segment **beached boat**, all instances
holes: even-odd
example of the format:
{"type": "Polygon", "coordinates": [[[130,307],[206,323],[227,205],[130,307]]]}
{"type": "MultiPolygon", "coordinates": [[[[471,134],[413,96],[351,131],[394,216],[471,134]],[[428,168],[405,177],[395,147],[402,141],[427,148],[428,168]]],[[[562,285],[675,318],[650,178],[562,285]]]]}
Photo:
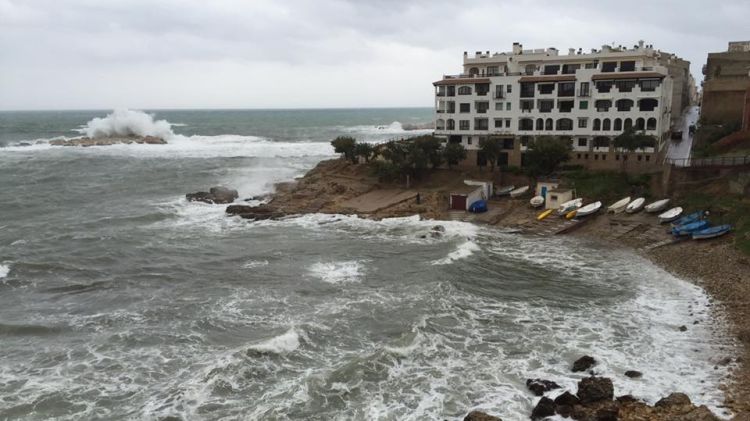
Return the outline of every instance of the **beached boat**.
{"type": "Polygon", "coordinates": [[[579,199],[574,199],[563,203],[558,207],[557,212],[558,215],[565,215],[571,211],[580,208],[582,205],[582,198],[577,198],[579,199]]]}
{"type": "Polygon", "coordinates": [[[577,210],[577,214],[576,216],[580,217],[587,216],[593,214],[597,212],[601,209],[602,205],[602,201],[596,201],[598,202],[591,203],[585,206],[584,206],[577,210]]]}
{"type": "Polygon", "coordinates": [[[662,211],[667,208],[668,205],[670,201],[670,199],[662,199],[645,206],[644,210],[648,213],[653,213],[662,211]]]}
{"type": "Polygon", "coordinates": [[[495,190],[495,195],[500,196],[502,196],[509,195],[515,188],[514,184],[509,186],[504,186],[499,188],[495,190]]]}
{"type": "Polygon", "coordinates": [[[731,231],[732,226],[728,224],[725,224],[696,231],[692,233],[692,239],[696,240],[705,239],[715,238],[726,234],[731,231]]]}
{"type": "Polygon", "coordinates": [[[534,197],[530,199],[530,205],[535,208],[537,208],[543,205],[545,201],[544,197],[542,196],[534,196],[534,197]]]}
{"type": "Polygon", "coordinates": [[[554,210],[553,209],[549,209],[542,212],[537,216],[537,220],[540,221],[546,218],[552,214],[554,210]]]}
{"type": "Polygon", "coordinates": [[[577,214],[577,210],[574,210],[569,212],[565,215],[565,219],[569,220],[574,218],[577,214]]]}
{"type": "Polygon", "coordinates": [[[675,227],[672,230],[672,234],[676,236],[680,236],[689,235],[695,232],[703,230],[709,227],[709,221],[705,220],[700,220],[698,221],[675,227]]]}
{"type": "Polygon", "coordinates": [[[698,221],[703,217],[704,213],[703,211],[697,211],[690,214],[683,216],[675,221],[672,222],[672,226],[674,227],[687,224],[698,221]]]}
{"type": "Polygon", "coordinates": [[[528,192],[529,188],[528,184],[527,186],[523,186],[513,190],[509,193],[512,198],[520,197],[521,196],[527,192],[528,192]]]}
{"type": "Polygon", "coordinates": [[[645,198],[641,197],[636,199],[631,202],[626,206],[625,211],[627,213],[636,213],[640,211],[643,207],[645,203],[645,198]]]}
{"type": "Polygon", "coordinates": [[[630,197],[626,197],[616,202],[608,207],[608,212],[611,213],[619,213],[625,210],[626,206],[630,203],[631,199],[630,197]]]}
{"type": "Polygon", "coordinates": [[[664,223],[673,221],[680,217],[683,211],[683,207],[676,207],[668,210],[658,215],[658,220],[659,218],[660,223],[664,223]]]}

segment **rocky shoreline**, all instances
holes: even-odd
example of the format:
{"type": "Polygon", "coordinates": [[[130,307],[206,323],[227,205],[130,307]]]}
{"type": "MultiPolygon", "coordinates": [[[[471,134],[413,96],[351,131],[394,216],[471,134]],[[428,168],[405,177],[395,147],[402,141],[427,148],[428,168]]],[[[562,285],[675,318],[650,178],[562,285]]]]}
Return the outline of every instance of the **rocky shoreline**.
{"type": "MultiPolygon", "coordinates": [[[[726,406],[738,420],[750,420],[750,374],[746,362],[750,355],[750,329],[747,322],[750,312],[746,297],[750,296],[750,268],[747,257],[734,249],[726,239],[700,243],[687,242],[645,251],[644,246],[657,241],[662,228],[649,226],[654,221],[628,221],[653,234],[625,240],[614,235],[612,225],[620,222],[600,217],[576,230],[573,235],[612,246],[630,248],[665,269],[702,286],[727,315],[731,331],[741,349],[728,349],[716,364],[733,365],[731,380],[724,388],[726,406]]],[[[377,219],[418,214],[426,219],[451,220],[446,195],[446,180],[464,179],[466,174],[454,173],[442,180],[421,183],[409,190],[378,182],[363,165],[352,165],[342,159],[321,162],[303,177],[293,182],[281,183],[265,203],[258,206],[231,203],[226,210],[228,215],[254,220],[277,219],[292,215],[316,213],[356,214],[364,217],[377,219]],[[386,206],[370,206],[357,198],[374,196],[393,189],[419,194],[419,201],[406,194],[407,200],[393,200],[386,206]]],[[[597,377],[592,374],[591,380],[582,379],[575,396],[570,393],[561,401],[542,396],[532,418],[537,419],[556,414],[582,420],[718,420],[705,406],[697,407],[683,394],[672,394],[651,406],[632,397],[619,397],[615,399],[608,393],[601,399],[592,401],[586,397],[589,386],[611,388],[612,380],[597,377]],[[578,398],[579,402],[574,405],[571,396],[578,398]]],[[[470,221],[526,231],[532,228],[535,214],[523,201],[494,204],[501,209],[490,217],[470,221]]],[[[537,396],[541,386],[543,396],[551,390],[546,380],[529,379],[529,387],[537,396]]],[[[500,419],[483,413],[473,412],[465,418],[476,421],[500,419]]],[[[633,370],[624,375],[636,378],[640,373],[633,370]]]]}
{"type": "Polygon", "coordinates": [[[160,145],[167,144],[166,140],[153,136],[126,136],[124,137],[100,137],[94,138],[84,137],[69,139],[57,139],[49,141],[49,144],[55,146],[80,146],[84,147],[97,146],[107,146],[119,144],[145,144],[160,145]]]}

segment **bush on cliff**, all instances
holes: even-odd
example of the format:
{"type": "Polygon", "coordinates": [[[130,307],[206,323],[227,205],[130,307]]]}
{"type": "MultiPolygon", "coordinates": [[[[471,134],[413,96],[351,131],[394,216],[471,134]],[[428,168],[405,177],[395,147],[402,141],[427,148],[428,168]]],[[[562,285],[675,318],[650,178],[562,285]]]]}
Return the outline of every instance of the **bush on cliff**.
{"type": "Polygon", "coordinates": [[[372,144],[366,143],[361,143],[357,142],[355,145],[354,152],[355,156],[363,158],[368,163],[374,154],[374,148],[372,144]]]}
{"type": "Polygon", "coordinates": [[[532,177],[544,176],[552,173],[557,169],[560,164],[569,160],[572,148],[570,140],[564,138],[552,136],[541,136],[528,144],[528,150],[526,153],[526,170],[528,175],[532,177]]]}
{"type": "Polygon", "coordinates": [[[355,150],[357,142],[353,137],[345,136],[340,136],[331,141],[331,145],[334,147],[334,151],[343,155],[347,159],[356,164],[356,156],[355,150]]]}

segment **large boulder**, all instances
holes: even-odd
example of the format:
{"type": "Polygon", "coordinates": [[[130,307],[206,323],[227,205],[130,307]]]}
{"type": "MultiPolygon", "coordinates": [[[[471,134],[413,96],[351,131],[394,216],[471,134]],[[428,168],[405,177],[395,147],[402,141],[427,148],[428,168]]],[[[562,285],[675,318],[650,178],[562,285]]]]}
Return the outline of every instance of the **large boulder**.
{"type": "Polygon", "coordinates": [[[676,406],[691,405],[690,398],[686,394],[682,393],[673,393],[662,399],[656,402],[654,406],[659,407],[669,407],[676,406]]]}
{"type": "Polygon", "coordinates": [[[474,410],[470,412],[462,421],[502,421],[501,418],[487,414],[483,412],[474,410]]]}
{"type": "Polygon", "coordinates": [[[597,377],[592,376],[581,380],[578,384],[578,390],[577,395],[583,405],[584,404],[596,402],[604,400],[612,400],[614,396],[614,390],[612,381],[609,378],[597,377]]]}
{"type": "Polygon", "coordinates": [[[186,194],[186,199],[189,201],[198,201],[211,204],[226,204],[234,202],[239,196],[237,190],[227,188],[219,186],[221,187],[212,187],[209,192],[199,192],[186,194]]]}
{"type": "Polygon", "coordinates": [[[531,418],[533,420],[540,420],[555,415],[555,404],[553,400],[546,397],[542,397],[532,411],[531,418]]]}
{"type": "Polygon", "coordinates": [[[230,215],[235,215],[245,219],[259,220],[276,219],[286,216],[287,214],[275,208],[265,205],[255,207],[246,205],[231,205],[226,208],[226,213],[230,215]]]}
{"type": "Polygon", "coordinates": [[[567,391],[566,391],[555,398],[554,401],[556,405],[563,405],[574,406],[580,403],[580,399],[576,396],[567,391]]]}
{"type": "Polygon", "coordinates": [[[596,360],[591,356],[585,355],[577,360],[573,363],[572,372],[580,372],[588,370],[591,367],[596,364],[596,360]]]}
{"type": "Polygon", "coordinates": [[[527,379],[526,384],[527,388],[531,391],[537,396],[542,396],[546,392],[551,390],[561,388],[558,384],[552,381],[545,380],[539,379],[527,379]]]}

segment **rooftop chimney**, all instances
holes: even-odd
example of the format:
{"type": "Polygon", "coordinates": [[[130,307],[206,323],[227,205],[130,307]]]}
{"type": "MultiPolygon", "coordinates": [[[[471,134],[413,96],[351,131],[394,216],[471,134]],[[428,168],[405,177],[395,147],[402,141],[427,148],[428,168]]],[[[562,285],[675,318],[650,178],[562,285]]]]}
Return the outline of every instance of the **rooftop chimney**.
{"type": "Polygon", "coordinates": [[[638,48],[641,49],[644,47],[644,42],[645,44],[644,40],[639,40],[638,43],[638,48]]]}
{"type": "Polygon", "coordinates": [[[575,55],[575,48],[569,48],[568,51],[568,55],[575,55]]]}
{"type": "Polygon", "coordinates": [[[521,54],[522,52],[522,45],[518,42],[514,42],[513,44],[513,48],[512,50],[513,54],[521,54]]]}

